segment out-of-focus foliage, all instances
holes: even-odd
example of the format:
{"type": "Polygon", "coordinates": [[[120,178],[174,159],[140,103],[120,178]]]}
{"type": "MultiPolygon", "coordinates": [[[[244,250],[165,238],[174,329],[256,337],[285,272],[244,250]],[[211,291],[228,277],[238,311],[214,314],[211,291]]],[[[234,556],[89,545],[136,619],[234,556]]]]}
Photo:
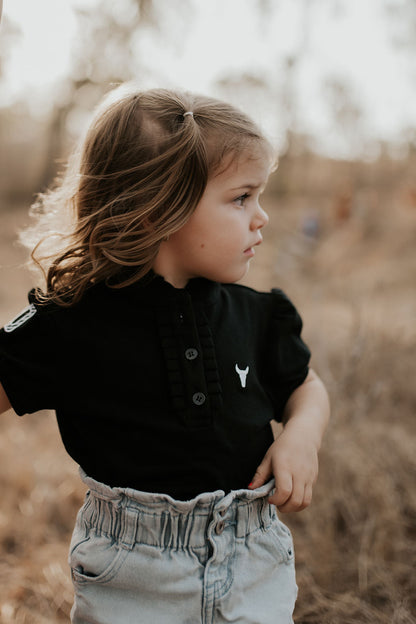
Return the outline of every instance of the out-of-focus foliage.
{"type": "Polygon", "coordinates": [[[68,142],[77,137],[92,109],[109,86],[132,79],[140,70],[142,63],[135,53],[134,39],[138,36],[143,28],[156,28],[156,23],[151,0],[124,0],[118,3],[105,0],[92,9],[77,8],[78,34],[73,52],[72,65],[69,77],[64,86],[62,95],[57,100],[49,123],[48,134],[48,146],[41,183],[41,187],[47,187],[56,172],[54,158],[65,155],[68,150],[68,142]]]}
{"type": "MultiPolygon", "coordinates": [[[[33,193],[45,189],[60,169],[69,151],[90,117],[91,112],[103,93],[113,85],[126,80],[144,78],[150,70],[144,42],[150,39],[174,55],[186,33],[191,30],[195,22],[198,0],[182,0],[172,3],[162,0],[104,0],[77,10],[77,35],[73,41],[72,58],[68,76],[58,84],[51,96],[50,114],[32,119],[25,104],[14,105],[13,110],[0,109],[0,126],[3,151],[0,172],[0,196],[9,201],[16,196],[29,198],[33,193]]],[[[253,69],[238,71],[224,70],[216,86],[218,95],[242,105],[251,103],[247,108],[262,111],[269,117],[279,120],[281,154],[303,154],[316,150],[316,141],[309,131],[302,116],[303,101],[300,86],[303,65],[314,52],[313,26],[322,11],[341,17],[347,8],[347,0],[328,1],[304,0],[298,4],[299,20],[299,35],[290,52],[276,59],[276,74],[271,77],[253,69]]],[[[327,113],[328,131],[337,137],[340,147],[346,147],[365,158],[376,158],[382,151],[382,146],[366,135],[371,120],[363,110],[360,94],[346,75],[331,71],[320,83],[321,102],[327,113]]],[[[390,17],[386,34],[403,55],[409,68],[415,67],[415,55],[411,53],[416,37],[416,8],[413,0],[384,0],[379,7],[390,17]]],[[[271,14],[283,5],[283,1],[257,0],[251,4],[258,19],[259,32],[266,27],[271,14]]],[[[0,70],[18,36],[17,28],[5,19],[1,31],[0,70]]],[[[416,141],[414,129],[404,126],[395,154],[403,157],[416,141]]],[[[242,43],[230,28],[230,53],[238,54],[239,45],[250,45],[250,41],[242,43]]],[[[215,46],[215,32],[211,43],[215,46]]]]}
{"type": "MultiPolygon", "coordinates": [[[[14,199],[28,198],[34,193],[45,189],[60,169],[72,143],[79,134],[85,120],[102,95],[111,85],[134,78],[140,70],[141,60],[135,53],[134,40],[144,28],[156,29],[157,23],[152,6],[152,0],[124,0],[118,4],[105,0],[94,9],[78,9],[77,14],[79,35],[74,43],[72,63],[70,73],[64,83],[57,85],[54,103],[50,117],[33,119],[26,105],[21,103],[10,109],[0,109],[0,125],[4,149],[0,172],[0,194],[3,198],[3,204],[14,199]]],[[[9,50],[19,30],[8,21],[2,33],[2,49],[9,50]]]]}

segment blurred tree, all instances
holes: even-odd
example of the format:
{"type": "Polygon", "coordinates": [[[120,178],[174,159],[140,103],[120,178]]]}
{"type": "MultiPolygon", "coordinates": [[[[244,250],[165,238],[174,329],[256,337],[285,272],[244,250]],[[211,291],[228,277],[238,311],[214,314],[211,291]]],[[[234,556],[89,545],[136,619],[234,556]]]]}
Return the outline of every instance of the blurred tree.
{"type": "Polygon", "coordinates": [[[293,192],[302,192],[309,176],[311,162],[307,136],[301,127],[300,103],[302,98],[301,92],[300,73],[303,64],[311,52],[311,29],[314,13],[317,7],[314,0],[302,0],[299,15],[299,32],[297,41],[291,53],[284,57],[281,69],[282,76],[280,90],[276,99],[279,109],[275,112],[284,119],[285,146],[279,162],[280,176],[281,181],[278,191],[283,194],[293,192]]]}
{"type": "MultiPolygon", "coordinates": [[[[150,31],[167,39],[172,29],[172,23],[167,24],[161,15],[165,4],[154,0],[120,0],[116,4],[111,0],[103,0],[87,9],[83,8],[76,9],[79,35],[74,43],[71,71],[61,94],[57,99],[49,125],[48,138],[48,148],[46,152],[44,170],[40,186],[47,187],[56,173],[55,159],[66,154],[68,136],[77,136],[91,110],[109,86],[136,78],[145,70],[145,61],[138,52],[138,43],[142,35],[150,31]]],[[[178,9],[179,3],[186,11],[190,0],[180,0],[175,7],[179,20],[182,13],[178,9]]]]}
{"type": "MultiPolygon", "coordinates": [[[[406,63],[408,66],[409,75],[413,85],[416,86],[416,57],[415,53],[416,47],[416,4],[415,0],[384,0],[384,9],[389,27],[391,41],[396,51],[405,55],[406,63]]],[[[416,146],[416,140],[414,126],[403,127],[402,133],[401,142],[411,155],[413,154],[416,146]]]]}
{"type": "MultiPolygon", "coordinates": [[[[5,77],[5,68],[13,47],[18,41],[22,34],[20,27],[5,15],[0,25],[0,86],[5,77]]],[[[5,147],[7,143],[6,138],[10,131],[10,116],[7,110],[2,106],[0,97],[0,144],[5,147]]],[[[7,155],[6,156],[7,149],[0,149],[0,198],[3,193],[3,181],[7,155]]],[[[2,6],[0,1],[0,18],[2,6]]]]}
{"type": "MultiPolygon", "coordinates": [[[[21,29],[16,23],[6,16],[4,16],[0,26],[0,81],[4,74],[4,68],[14,46],[22,35],[21,29]]],[[[0,19],[1,17],[1,13],[2,5],[0,0],[0,19]]]]}
{"type": "Polygon", "coordinates": [[[347,80],[336,75],[327,77],[324,83],[324,93],[326,101],[328,105],[328,112],[341,136],[343,136],[347,149],[349,146],[353,153],[359,153],[364,134],[361,126],[361,122],[363,118],[363,111],[354,93],[353,85],[348,84],[347,80]]]}
{"type": "MultiPolygon", "coordinates": [[[[93,6],[88,9],[80,8],[76,9],[79,36],[75,39],[70,74],[60,95],[57,99],[49,123],[43,173],[40,182],[40,188],[46,188],[56,174],[56,159],[63,156],[67,151],[68,127],[68,119],[72,111],[78,110],[73,116],[77,121],[76,126],[82,125],[83,112],[91,109],[110,84],[118,83],[130,79],[138,62],[134,55],[133,39],[139,29],[147,25],[153,25],[152,0],[121,0],[117,4],[109,0],[105,0],[97,6],[93,6]]],[[[74,134],[78,133],[79,128],[75,128],[74,134]]]]}
{"type": "Polygon", "coordinates": [[[121,0],[117,4],[109,0],[105,0],[97,6],[89,9],[77,9],[79,32],[73,56],[72,80],[76,88],[89,82],[96,85],[102,85],[109,82],[120,82],[130,79],[133,68],[137,68],[137,59],[135,55],[134,39],[140,29],[146,26],[156,27],[156,23],[152,0],[121,0]]]}

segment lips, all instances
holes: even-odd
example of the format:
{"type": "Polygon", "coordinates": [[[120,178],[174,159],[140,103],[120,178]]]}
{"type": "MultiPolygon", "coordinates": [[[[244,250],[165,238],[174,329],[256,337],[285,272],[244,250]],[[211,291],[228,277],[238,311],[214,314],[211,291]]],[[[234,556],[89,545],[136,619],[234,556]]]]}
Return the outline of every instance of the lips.
{"type": "Polygon", "coordinates": [[[257,239],[257,240],[253,245],[247,248],[244,252],[244,254],[250,255],[254,255],[255,254],[255,250],[254,247],[260,245],[262,242],[263,238],[261,237],[257,239]]]}
{"type": "Polygon", "coordinates": [[[255,251],[253,247],[252,247],[250,248],[249,248],[244,251],[244,255],[247,256],[251,257],[255,255],[255,251]]]}

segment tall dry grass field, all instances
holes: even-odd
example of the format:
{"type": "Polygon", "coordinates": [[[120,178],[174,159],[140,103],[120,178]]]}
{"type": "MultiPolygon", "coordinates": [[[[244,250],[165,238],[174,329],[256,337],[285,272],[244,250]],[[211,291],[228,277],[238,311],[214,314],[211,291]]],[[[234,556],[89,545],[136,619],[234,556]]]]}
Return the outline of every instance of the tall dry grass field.
{"type": "MultiPolygon", "coordinates": [[[[416,622],[416,418],[416,303],[415,299],[416,269],[416,209],[406,205],[398,195],[391,194],[375,202],[361,196],[361,209],[339,222],[332,217],[331,200],[322,206],[319,236],[314,238],[301,232],[308,214],[306,198],[300,197],[276,203],[267,202],[272,221],[246,282],[258,288],[282,287],[296,303],[304,319],[304,335],[313,352],[313,366],[325,381],[331,396],[333,415],[321,453],[320,476],[310,509],[284,518],[293,531],[296,544],[299,596],[296,612],[296,624],[410,624],[416,622]]],[[[0,620],[2,624],[55,624],[68,621],[73,596],[66,560],[70,534],[84,494],[74,463],[66,456],[52,414],[40,413],[19,419],[10,411],[0,419],[1,502],[0,513],[0,620]]],[[[23,259],[22,251],[12,243],[16,231],[26,220],[25,210],[11,207],[1,215],[0,324],[5,322],[25,305],[25,293],[32,283],[29,274],[17,266],[23,259]]]]}

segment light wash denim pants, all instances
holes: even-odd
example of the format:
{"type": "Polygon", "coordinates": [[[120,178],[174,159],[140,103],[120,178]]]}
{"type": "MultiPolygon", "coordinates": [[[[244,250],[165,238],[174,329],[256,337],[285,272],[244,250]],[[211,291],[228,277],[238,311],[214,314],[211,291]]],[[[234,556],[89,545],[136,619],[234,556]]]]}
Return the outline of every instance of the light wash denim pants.
{"type": "Polygon", "coordinates": [[[81,470],[81,476],[89,488],[84,505],[79,512],[71,543],[69,560],[75,592],[75,600],[71,615],[73,624],[287,624],[291,623],[297,592],[295,577],[293,541],[289,530],[278,518],[274,507],[268,504],[267,496],[275,485],[271,482],[254,491],[243,489],[226,494],[222,491],[204,493],[189,501],[177,501],[167,495],[147,493],[126,488],[112,488],[88,478],[81,470]]]}

